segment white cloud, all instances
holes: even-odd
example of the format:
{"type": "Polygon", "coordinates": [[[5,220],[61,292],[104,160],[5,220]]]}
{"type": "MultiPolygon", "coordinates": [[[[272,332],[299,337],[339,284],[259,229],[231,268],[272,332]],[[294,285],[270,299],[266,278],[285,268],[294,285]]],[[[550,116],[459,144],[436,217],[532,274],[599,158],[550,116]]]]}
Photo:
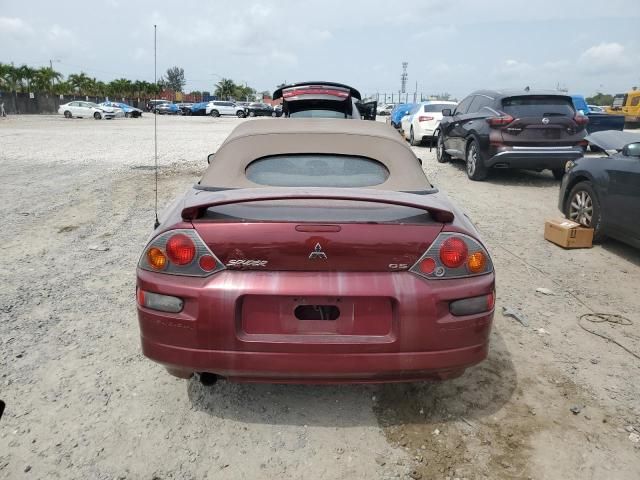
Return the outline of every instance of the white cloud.
{"type": "Polygon", "coordinates": [[[514,59],[507,59],[501,64],[496,68],[495,72],[499,78],[503,78],[507,79],[512,78],[520,78],[525,77],[531,74],[534,69],[534,67],[528,63],[519,61],[514,59]]]}
{"type": "Polygon", "coordinates": [[[457,34],[458,30],[455,25],[451,24],[446,25],[439,25],[429,28],[423,30],[412,35],[412,38],[416,40],[433,40],[435,41],[451,37],[457,34]]]}
{"type": "Polygon", "coordinates": [[[0,17],[0,34],[5,33],[16,36],[21,35],[30,35],[34,33],[33,28],[26,22],[20,18],[14,17],[0,17]]]}
{"type": "Polygon", "coordinates": [[[60,26],[55,24],[48,30],[48,36],[51,41],[60,41],[60,40],[64,41],[73,40],[74,36],[71,31],[60,26]]]}
{"type": "Polygon", "coordinates": [[[604,73],[614,71],[618,72],[627,71],[634,68],[634,60],[631,53],[627,52],[624,46],[618,43],[603,43],[590,47],[581,54],[578,60],[578,64],[583,71],[594,73],[604,73]]]}

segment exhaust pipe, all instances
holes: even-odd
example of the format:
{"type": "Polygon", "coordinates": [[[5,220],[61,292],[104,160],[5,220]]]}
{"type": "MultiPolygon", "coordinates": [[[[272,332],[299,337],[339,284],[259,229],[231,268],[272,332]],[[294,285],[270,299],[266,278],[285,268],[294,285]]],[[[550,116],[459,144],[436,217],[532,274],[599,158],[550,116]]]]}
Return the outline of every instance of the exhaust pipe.
{"type": "Polygon", "coordinates": [[[199,373],[199,377],[200,383],[204,386],[211,386],[215,385],[219,377],[215,374],[207,372],[201,372],[199,373]]]}

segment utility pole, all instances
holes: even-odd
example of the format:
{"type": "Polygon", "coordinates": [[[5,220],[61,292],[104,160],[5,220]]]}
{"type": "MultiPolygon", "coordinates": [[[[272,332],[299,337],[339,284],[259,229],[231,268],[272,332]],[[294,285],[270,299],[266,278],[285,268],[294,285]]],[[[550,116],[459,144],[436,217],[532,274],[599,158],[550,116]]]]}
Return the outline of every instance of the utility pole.
{"type": "Polygon", "coordinates": [[[401,93],[406,93],[406,86],[408,78],[408,76],[407,72],[408,62],[402,62],[402,66],[403,70],[401,77],[401,93]]]}

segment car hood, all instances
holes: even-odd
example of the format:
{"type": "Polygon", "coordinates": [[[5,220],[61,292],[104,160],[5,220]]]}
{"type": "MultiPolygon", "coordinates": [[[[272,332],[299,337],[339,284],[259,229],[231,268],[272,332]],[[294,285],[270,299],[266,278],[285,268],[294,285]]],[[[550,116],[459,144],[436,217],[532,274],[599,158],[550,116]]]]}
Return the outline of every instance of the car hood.
{"type": "Polygon", "coordinates": [[[621,151],[625,145],[636,142],[640,142],[640,134],[638,133],[612,130],[595,132],[585,137],[586,140],[591,144],[605,151],[621,151]]]}

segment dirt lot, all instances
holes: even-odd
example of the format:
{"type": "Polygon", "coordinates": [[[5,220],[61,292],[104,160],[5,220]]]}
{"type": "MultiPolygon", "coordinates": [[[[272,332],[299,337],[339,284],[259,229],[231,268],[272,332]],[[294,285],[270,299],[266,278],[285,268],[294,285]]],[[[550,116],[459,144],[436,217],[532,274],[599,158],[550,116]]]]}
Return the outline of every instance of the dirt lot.
{"type": "MultiPolygon", "coordinates": [[[[640,252],[613,241],[589,250],[566,251],[542,240],[543,219],[556,215],[558,184],[549,173],[499,172],[485,183],[468,182],[461,164],[437,164],[427,148],[415,148],[433,182],[461,204],[480,228],[497,266],[498,302],[489,360],[447,383],[376,386],[293,386],[218,384],[212,388],[169,377],[161,367],[141,357],[134,303],[135,264],[153,223],[153,119],[66,120],[52,115],[0,118],[0,200],[2,260],[0,271],[0,397],[8,406],[0,425],[0,478],[93,479],[415,478],[432,479],[639,479],[640,468],[640,360],[618,346],[583,330],[577,316],[593,311],[626,315],[632,325],[594,324],[583,320],[584,328],[609,336],[640,356],[640,252]],[[531,324],[527,327],[500,313],[503,306],[521,309],[531,324]],[[554,295],[536,293],[538,287],[548,288],[554,295]]],[[[193,183],[206,165],[206,158],[240,120],[195,117],[159,118],[160,205],[193,183]]]]}

